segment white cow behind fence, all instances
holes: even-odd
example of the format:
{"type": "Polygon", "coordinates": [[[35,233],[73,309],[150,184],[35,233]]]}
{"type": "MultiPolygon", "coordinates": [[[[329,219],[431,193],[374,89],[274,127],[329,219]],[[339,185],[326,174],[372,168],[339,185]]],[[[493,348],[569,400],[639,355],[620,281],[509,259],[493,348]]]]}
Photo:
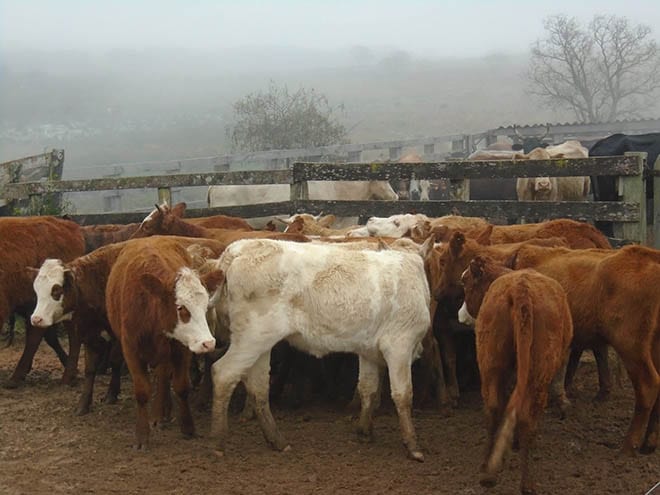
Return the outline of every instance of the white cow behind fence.
{"type": "MultiPolygon", "coordinates": [[[[336,200],[340,201],[361,200],[397,200],[398,196],[387,181],[308,181],[309,200],[336,200]]],[[[290,186],[286,184],[270,184],[268,185],[232,185],[210,186],[208,191],[207,198],[209,207],[246,205],[288,201],[290,197],[290,186]]],[[[357,223],[359,217],[338,217],[333,227],[342,228],[357,223]]],[[[256,228],[262,228],[271,217],[250,218],[250,223],[256,228]]],[[[283,218],[287,218],[289,212],[283,211],[283,218]]]]}

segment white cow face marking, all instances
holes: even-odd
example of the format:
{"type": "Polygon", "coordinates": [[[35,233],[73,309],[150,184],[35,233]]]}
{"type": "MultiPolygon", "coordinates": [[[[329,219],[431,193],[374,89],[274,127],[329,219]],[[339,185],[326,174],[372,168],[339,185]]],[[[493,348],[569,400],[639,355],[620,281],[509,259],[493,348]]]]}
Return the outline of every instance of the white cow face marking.
{"type": "Polygon", "coordinates": [[[458,313],[458,321],[466,325],[474,326],[476,320],[472,316],[467,309],[467,305],[464,301],[458,313]]]}
{"type": "Polygon", "coordinates": [[[177,310],[177,322],[172,332],[167,335],[177,340],[190,349],[194,353],[205,353],[215,349],[215,340],[210,331],[206,318],[206,314],[209,303],[209,296],[196,273],[188,268],[184,267],[179,271],[175,286],[175,302],[177,310]]]}
{"type": "Polygon", "coordinates": [[[64,320],[71,318],[71,312],[65,314],[64,307],[65,268],[61,260],[53,259],[46,259],[42,265],[32,285],[37,296],[37,304],[31,318],[32,325],[39,327],[47,327],[64,320]]]}
{"type": "Polygon", "coordinates": [[[409,214],[398,214],[386,218],[380,217],[371,217],[367,222],[366,226],[370,236],[401,237],[418,224],[421,220],[417,215],[409,214]]]}

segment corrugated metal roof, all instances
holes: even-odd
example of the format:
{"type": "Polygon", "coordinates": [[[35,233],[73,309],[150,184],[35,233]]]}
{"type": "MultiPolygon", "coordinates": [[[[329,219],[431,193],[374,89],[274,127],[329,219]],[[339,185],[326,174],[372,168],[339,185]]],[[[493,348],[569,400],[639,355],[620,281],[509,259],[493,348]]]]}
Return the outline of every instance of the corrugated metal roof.
{"type": "Polygon", "coordinates": [[[579,126],[583,127],[596,126],[624,126],[633,124],[642,125],[648,124],[649,128],[656,128],[660,129],[660,118],[646,119],[639,118],[641,119],[626,119],[611,121],[586,123],[580,122],[537,123],[531,124],[514,124],[506,126],[501,126],[491,130],[493,131],[506,130],[520,129],[537,128],[544,128],[549,125],[552,128],[572,126],[579,126]]]}

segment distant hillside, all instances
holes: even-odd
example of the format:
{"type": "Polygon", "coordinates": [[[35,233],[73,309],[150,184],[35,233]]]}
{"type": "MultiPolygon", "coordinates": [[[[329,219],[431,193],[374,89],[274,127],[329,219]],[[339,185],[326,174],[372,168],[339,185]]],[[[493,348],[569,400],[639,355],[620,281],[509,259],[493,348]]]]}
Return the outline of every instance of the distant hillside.
{"type": "MultiPolygon", "coordinates": [[[[525,94],[522,74],[526,64],[526,56],[495,55],[465,60],[416,60],[404,53],[364,49],[335,53],[273,49],[272,53],[257,48],[235,52],[210,53],[121,51],[94,56],[79,53],[7,52],[0,55],[0,161],[38,152],[47,147],[63,147],[67,150],[66,168],[125,161],[151,160],[227,153],[226,130],[232,119],[231,104],[249,92],[266,88],[269,79],[295,87],[313,88],[327,95],[332,105],[344,104],[343,120],[351,131],[350,141],[359,142],[478,131],[505,124],[574,120],[571,114],[541,107],[525,94]]],[[[649,115],[658,115],[658,109],[649,109],[649,115]]]]}

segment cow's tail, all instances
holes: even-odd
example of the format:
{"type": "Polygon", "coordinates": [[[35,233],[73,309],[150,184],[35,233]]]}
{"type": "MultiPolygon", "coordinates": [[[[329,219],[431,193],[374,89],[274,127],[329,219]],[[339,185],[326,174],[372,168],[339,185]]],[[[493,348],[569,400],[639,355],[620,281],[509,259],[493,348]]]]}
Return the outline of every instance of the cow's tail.
{"type": "Polygon", "coordinates": [[[522,282],[517,287],[513,295],[513,303],[511,309],[511,320],[513,324],[513,335],[516,351],[516,385],[507,405],[505,416],[497,434],[487,466],[488,472],[493,473],[499,470],[505,453],[511,445],[516,425],[521,412],[521,407],[526,396],[532,364],[531,359],[531,352],[533,337],[533,305],[529,286],[526,282],[522,282]]]}

